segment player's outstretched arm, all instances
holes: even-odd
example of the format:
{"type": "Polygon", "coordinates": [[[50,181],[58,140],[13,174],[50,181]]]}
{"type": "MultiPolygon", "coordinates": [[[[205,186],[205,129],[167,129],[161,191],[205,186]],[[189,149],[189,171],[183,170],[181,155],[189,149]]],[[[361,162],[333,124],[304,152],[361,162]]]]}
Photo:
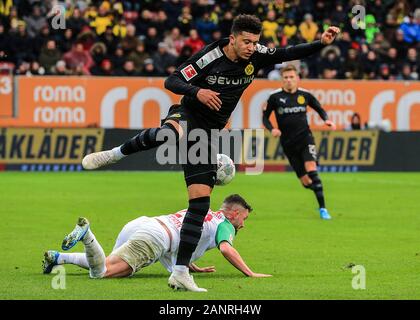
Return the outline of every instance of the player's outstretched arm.
{"type": "Polygon", "coordinates": [[[236,249],[231,246],[227,241],[225,241],[220,244],[219,249],[223,256],[236,268],[247,276],[250,277],[270,277],[273,275],[266,274],[262,274],[253,272],[246,264],[236,249]]]}
{"type": "Polygon", "coordinates": [[[331,45],[340,31],[340,29],[336,27],[329,27],[321,36],[321,40],[318,40],[311,43],[305,43],[287,47],[285,48],[279,48],[269,49],[266,47],[259,45],[257,46],[257,50],[260,54],[259,61],[262,67],[267,66],[293,60],[297,60],[305,58],[319,51],[327,45],[331,45]]]}

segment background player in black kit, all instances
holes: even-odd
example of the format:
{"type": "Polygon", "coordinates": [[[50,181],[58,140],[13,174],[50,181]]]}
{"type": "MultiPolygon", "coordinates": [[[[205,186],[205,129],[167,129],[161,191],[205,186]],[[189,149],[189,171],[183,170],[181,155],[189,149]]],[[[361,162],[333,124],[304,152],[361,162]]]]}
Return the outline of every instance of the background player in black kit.
{"type": "MultiPolygon", "coordinates": [[[[184,96],[180,105],[173,105],[159,128],[146,129],[119,147],[109,150],[90,154],[83,159],[82,164],[85,169],[95,169],[117,161],[133,153],[154,148],[164,143],[157,135],[163,130],[171,131],[178,139],[186,136],[192,130],[198,128],[208,132],[212,129],[223,129],[243,92],[251,83],[258,70],[272,64],[303,58],[321,50],[324,46],[332,43],[340,30],[336,27],[330,27],[322,35],[321,40],[286,48],[269,49],[259,44],[261,29],[261,22],[257,17],[250,15],[240,15],[235,18],[229,38],[217,41],[209,45],[190,58],[165,80],[165,87],[174,93],[184,96]],[[187,129],[181,126],[179,121],[187,121],[187,129]]],[[[213,162],[193,164],[189,158],[183,168],[189,196],[189,207],[182,226],[176,265],[168,281],[170,286],[193,291],[207,291],[198,287],[188,272],[188,265],[200,239],[204,219],[210,207],[210,197],[216,178],[216,154],[207,157],[213,162]]],[[[214,149],[210,141],[206,141],[214,149]]]]}
{"type": "Polygon", "coordinates": [[[328,115],[322,107],[317,99],[308,91],[298,87],[298,82],[299,78],[297,70],[294,65],[288,65],[282,69],[281,73],[283,83],[282,88],[273,92],[268,99],[267,104],[263,113],[263,122],[265,127],[271,132],[274,137],[279,137],[285,154],[301,182],[304,187],[313,190],[316,196],[319,206],[320,218],[327,220],[332,219],[325,206],[325,202],[322,183],[317,171],[317,154],[314,140],[307,121],[306,111],[308,105],[315,110],[324,121],[326,125],[335,131],[336,127],[332,121],[328,120],[328,115]],[[270,115],[274,110],[279,129],[274,128],[269,119],[270,115]]]}

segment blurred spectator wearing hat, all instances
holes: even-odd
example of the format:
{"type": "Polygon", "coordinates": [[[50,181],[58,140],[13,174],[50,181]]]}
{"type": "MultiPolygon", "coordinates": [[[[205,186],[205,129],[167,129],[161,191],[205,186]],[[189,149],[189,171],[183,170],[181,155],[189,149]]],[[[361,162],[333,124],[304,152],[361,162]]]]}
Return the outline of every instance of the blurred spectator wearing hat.
{"type": "Polygon", "coordinates": [[[99,64],[101,65],[96,65],[91,68],[90,71],[92,75],[97,76],[112,76],[114,75],[112,63],[110,59],[105,59],[99,64]]]}
{"type": "Polygon", "coordinates": [[[51,72],[53,75],[62,76],[67,76],[72,74],[71,70],[67,69],[67,67],[65,61],[61,60],[59,60],[54,67],[51,72]]]}
{"type": "Polygon", "coordinates": [[[167,46],[164,42],[160,42],[158,46],[158,50],[152,57],[155,67],[160,74],[162,74],[169,75],[175,71],[176,67],[176,56],[175,56],[171,54],[167,51],[167,46]]]}
{"type": "Polygon", "coordinates": [[[306,13],[304,17],[304,21],[299,25],[299,30],[302,36],[307,42],[311,42],[314,41],[319,28],[317,24],[313,21],[313,17],[310,13],[306,13]]]}
{"type": "Polygon", "coordinates": [[[163,76],[156,70],[153,59],[152,61],[150,58],[145,60],[144,67],[140,75],[146,77],[156,77],[163,76]]]}

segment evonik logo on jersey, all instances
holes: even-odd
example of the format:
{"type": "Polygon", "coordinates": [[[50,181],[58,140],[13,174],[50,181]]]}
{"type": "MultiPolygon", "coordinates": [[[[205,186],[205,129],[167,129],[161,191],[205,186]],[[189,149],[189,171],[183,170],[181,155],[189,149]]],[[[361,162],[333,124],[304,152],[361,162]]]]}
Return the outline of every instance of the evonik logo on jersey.
{"type": "Polygon", "coordinates": [[[239,85],[248,84],[252,82],[254,78],[254,75],[244,77],[236,78],[220,76],[211,75],[207,77],[206,76],[206,81],[211,85],[217,84],[222,85],[239,85]]]}

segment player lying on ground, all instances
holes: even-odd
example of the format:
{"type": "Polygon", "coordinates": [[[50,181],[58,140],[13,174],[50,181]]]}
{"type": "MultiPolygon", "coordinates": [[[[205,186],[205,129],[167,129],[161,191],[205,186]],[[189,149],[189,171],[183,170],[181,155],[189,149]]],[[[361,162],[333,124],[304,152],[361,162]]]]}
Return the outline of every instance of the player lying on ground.
{"type": "Polygon", "coordinates": [[[269,98],[263,114],[263,122],[265,127],[271,132],[274,137],[279,137],[283,150],[296,174],[305,188],[313,190],[317,199],[319,206],[319,212],[322,219],[329,220],[331,217],[326,209],[322,183],[317,170],[317,156],[315,142],[308,124],[306,113],[308,105],[315,110],[324,121],[326,125],[335,131],[336,127],[332,121],[328,120],[328,115],[322,107],[317,99],[308,91],[298,87],[299,77],[297,70],[294,65],[288,65],[281,70],[282,80],[282,88],[275,91],[271,94],[269,98]],[[278,126],[278,129],[273,127],[269,119],[272,112],[274,111],[278,126]]]}
{"type": "MultiPolygon", "coordinates": [[[[217,144],[211,140],[211,130],[224,128],[245,90],[252,82],[259,70],[282,62],[304,58],[320,50],[333,42],[340,29],[336,27],[330,27],[321,35],[321,40],[284,48],[268,48],[259,44],[262,22],[254,15],[239,15],[234,20],[229,38],[219,40],[207,46],[190,58],[165,80],[165,88],[176,94],[183,95],[180,105],[174,105],[170,108],[167,116],[162,122],[162,127],[146,129],[120,146],[104,151],[88,154],[81,163],[85,169],[95,169],[116,162],[129,155],[163,145],[162,136],[172,136],[178,138],[186,138],[193,129],[205,130],[209,140],[199,142],[206,150],[210,149],[209,156],[204,163],[188,158],[183,167],[186,184],[188,189],[189,205],[181,231],[181,238],[175,267],[168,281],[170,284],[181,283],[185,286],[194,283],[189,277],[188,266],[201,236],[201,229],[210,204],[210,196],[216,180],[217,162],[216,163],[217,144]],[[179,122],[187,122],[187,127],[183,128],[179,122]]],[[[196,146],[193,141],[187,145],[186,155],[196,146]]],[[[187,289],[193,291],[201,291],[195,284],[187,289]]]]}
{"type": "MultiPolygon", "coordinates": [[[[55,265],[74,264],[89,270],[91,278],[128,277],[141,269],[158,261],[171,273],[176,262],[176,257],[179,247],[181,226],[187,210],[183,210],[174,214],[152,217],[141,216],[125,225],[118,236],[112,253],[106,258],[101,246],[95,237],[86,218],[80,218],[74,230],[63,239],[62,250],[68,250],[81,241],[85,247],[85,253],[64,253],[56,251],[48,251],[44,253],[43,272],[50,273],[55,265]]],[[[272,275],[255,273],[249,268],[240,255],[233,247],[233,240],[237,231],[244,227],[245,221],[252,209],[241,196],[236,194],[226,197],[219,211],[215,212],[209,210],[205,218],[202,235],[197,247],[192,256],[192,261],[197,260],[208,250],[218,247],[223,256],[235,267],[249,277],[268,277],[272,275]]],[[[214,266],[201,268],[190,262],[189,267],[191,271],[200,272],[215,272],[214,266]]],[[[181,283],[171,286],[178,289],[186,289],[181,283]]]]}

